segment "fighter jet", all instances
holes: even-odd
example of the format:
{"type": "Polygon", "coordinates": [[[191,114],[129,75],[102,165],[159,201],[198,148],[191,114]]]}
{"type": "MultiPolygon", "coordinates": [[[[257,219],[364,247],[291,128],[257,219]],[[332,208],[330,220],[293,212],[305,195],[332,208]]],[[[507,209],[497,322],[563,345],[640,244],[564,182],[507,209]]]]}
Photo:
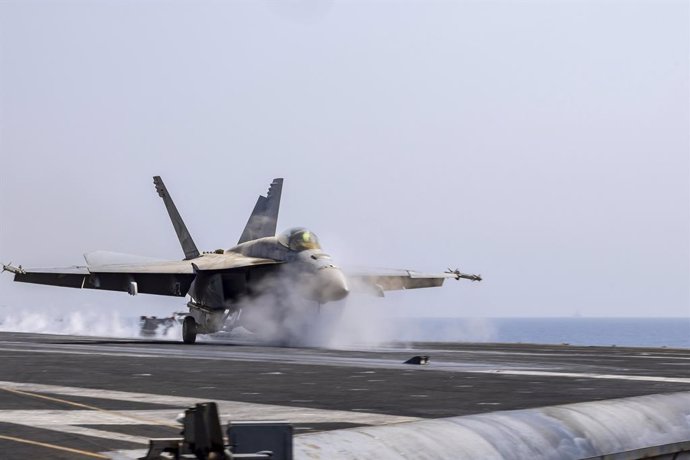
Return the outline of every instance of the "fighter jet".
{"type": "MultiPolygon", "coordinates": [[[[134,295],[149,294],[188,298],[188,312],[182,318],[182,339],[185,344],[194,344],[198,334],[209,334],[243,325],[243,308],[250,308],[245,299],[260,296],[268,289],[294,289],[298,296],[277,296],[293,303],[297,299],[319,305],[342,300],[353,290],[364,291],[381,297],[387,291],[441,286],[447,278],[481,281],[481,276],[461,273],[458,269],[434,274],[425,274],[408,270],[347,272],[342,270],[322,248],[317,235],[305,228],[291,228],[275,236],[283,183],[282,177],[273,180],[266,195],[259,197],[237,244],[229,249],[220,249],[203,253],[198,250],[162,179],[158,175],[154,179],[155,188],[165,205],[185,256],[181,261],[160,260],[103,251],[85,253],[86,265],[63,268],[33,269],[3,264],[3,271],[14,273],[14,281],[75,288],[121,291],[134,295]]],[[[279,318],[289,306],[279,301],[274,307],[279,318]]]]}

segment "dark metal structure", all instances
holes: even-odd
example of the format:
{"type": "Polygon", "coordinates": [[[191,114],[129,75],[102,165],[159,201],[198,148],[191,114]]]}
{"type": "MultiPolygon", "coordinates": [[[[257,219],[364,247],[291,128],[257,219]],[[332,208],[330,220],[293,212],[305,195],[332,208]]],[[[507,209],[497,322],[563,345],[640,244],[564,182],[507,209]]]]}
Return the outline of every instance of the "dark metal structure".
{"type": "Polygon", "coordinates": [[[230,460],[234,459],[253,460],[293,460],[293,427],[287,422],[229,422],[227,429],[227,437],[229,444],[225,443],[217,406],[214,402],[196,404],[195,407],[187,409],[184,415],[181,438],[159,438],[150,440],[148,453],[141,460],[185,459],[214,460],[230,460]]]}

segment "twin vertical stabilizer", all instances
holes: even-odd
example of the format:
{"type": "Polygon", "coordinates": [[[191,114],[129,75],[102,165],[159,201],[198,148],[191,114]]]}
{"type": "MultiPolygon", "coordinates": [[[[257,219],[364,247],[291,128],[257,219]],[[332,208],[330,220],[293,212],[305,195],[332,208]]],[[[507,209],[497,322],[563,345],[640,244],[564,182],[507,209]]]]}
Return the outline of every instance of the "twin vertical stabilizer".
{"type": "Polygon", "coordinates": [[[164,184],[160,176],[156,176],[153,178],[157,193],[163,200],[178,237],[180,243],[185,254],[185,260],[193,259],[200,256],[200,254],[188,230],[177,209],[164,184]]]}
{"type": "MultiPolygon", "coordinates": [[[[253,211],[239,240],[238,244],[264,237],[275,235],[282,191],[283,178],[275,178],[272,182],[266,196],[259,196],[253,211]]],[[[190,234],[160,176],[154,176],[153,180],[158,194],[163,200],[185,255],[185,260],[193,259],[200,256],[200,254],[190,234]]]]}
{"type": "Polygon", "coordinates": [[[275,236],[283,182],[283,178],[275,178],[272,182],[266,196],[259,196],[253,211],[238,242],[238,244],[264,237],[275,236]]]}

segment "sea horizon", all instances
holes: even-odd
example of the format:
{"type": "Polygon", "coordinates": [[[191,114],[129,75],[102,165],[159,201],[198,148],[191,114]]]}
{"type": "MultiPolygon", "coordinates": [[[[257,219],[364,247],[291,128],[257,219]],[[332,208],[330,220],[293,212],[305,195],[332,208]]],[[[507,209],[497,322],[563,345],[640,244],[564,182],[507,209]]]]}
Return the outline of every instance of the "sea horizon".
{"type": "Polygon", "coordinates": [[[502,343],[559,344],[586,346],[622,346],[633,347],[690,348],[690,317],[589,317],[583,316],[555,317],[400,317],[391,318],[400,340],[419,341],[495,342],[502,343]]]}

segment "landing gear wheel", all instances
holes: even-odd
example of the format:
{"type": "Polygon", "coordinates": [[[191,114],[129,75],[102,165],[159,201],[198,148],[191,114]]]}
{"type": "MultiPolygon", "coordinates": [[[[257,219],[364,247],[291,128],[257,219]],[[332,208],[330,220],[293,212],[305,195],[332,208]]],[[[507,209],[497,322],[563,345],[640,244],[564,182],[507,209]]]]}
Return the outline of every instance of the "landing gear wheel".
{"type": "Polygon", "coordinates": [[[183,342],[186,344],[194,344],[196,340],[197,330],[197,324],[192,316],[185,316],[183,323],[183,332],[182,330],[183,342]]]}

